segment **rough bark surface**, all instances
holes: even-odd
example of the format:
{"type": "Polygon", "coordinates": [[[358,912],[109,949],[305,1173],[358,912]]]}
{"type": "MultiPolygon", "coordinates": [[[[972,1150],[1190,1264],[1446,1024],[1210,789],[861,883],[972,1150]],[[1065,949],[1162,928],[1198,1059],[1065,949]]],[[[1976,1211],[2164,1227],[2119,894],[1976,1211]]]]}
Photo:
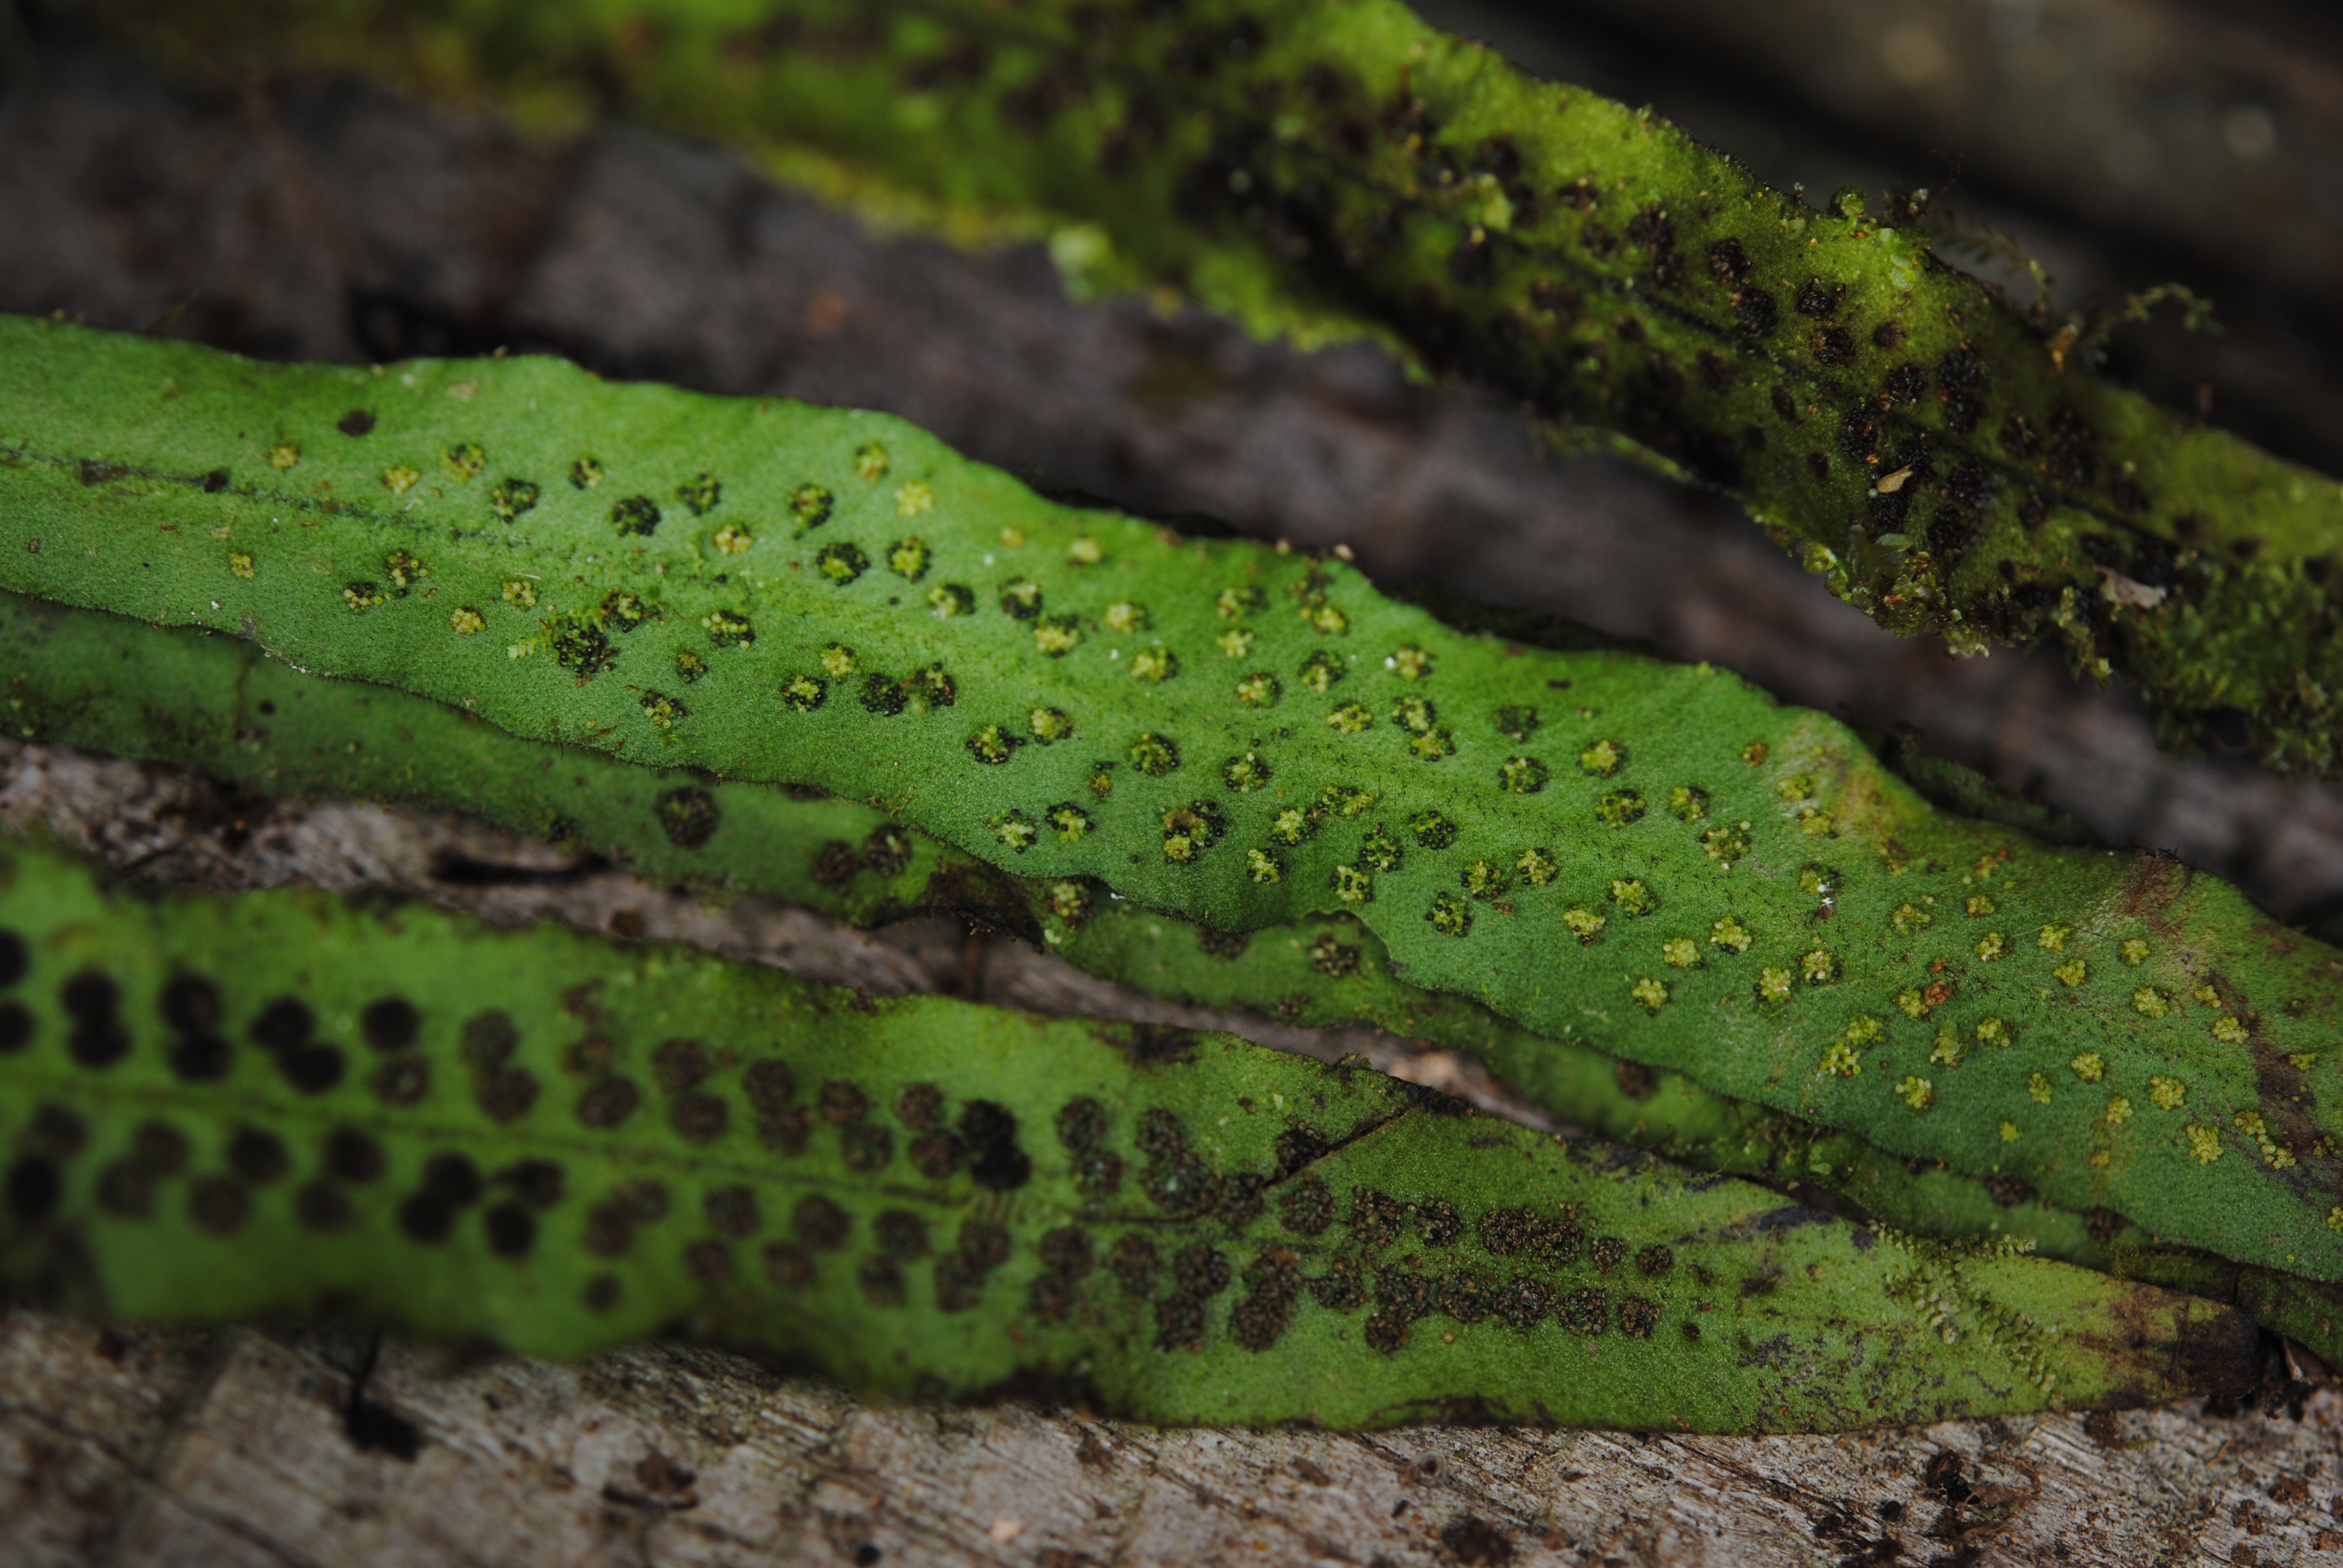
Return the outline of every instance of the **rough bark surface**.
{"type": "MultiPolygon", "coordinates": [[[[262,356],[368,359],[510,346],[562,351],[609,373],[894,409],[1035,480],[1165,513],[1207,512],[1312,544],[1351,543],[1373,573],[1561,613],[1742,670],[1790,699],[1926,732],[1930,745],[2068,807],[2109,838],[2154,844],[2245,882],[2272,911],[2300,919],[2343,900],[2343,792],[2155,754],[2137,709],[2032,658],[1954,662],[1928,644],[1896,643],[1792,570],[1730,508],[1605,462],[1542,460],[1513,417],[1455,391],[1413,387],[1365,350],[1305,357],[1133,303],[1077,309],[1036,253],[975,256],[881,236],[764,184],[729,156],[616,130],[551,146],[328,82],[164,84],[125,56],[32,27],[0,52],[0,307],[167,329],[262,356]]],[[[568,1368],[266,1326],[199,1334],[109,1331],[19,1308],[0,1312],[0,1564],[1029,1563],[1275,1562],[1624,1564],[2314,1562],[2343,1547],[2336,1390],[2246,1412],[2190,1407],[1846,1437],[1750,1440],[1440,1428],[1381,1434],[1151,1431],[1017,1402],[956,1410],[881,1409],[705,1347],[663,1343],[568,1368]]],[[[558,867],[551,852],[462,821],[358,805],[256,803],[171,770],[14,745],[0,748],[0,826],[41,821],[138,876],[171,882],[393,887],[503,921],[552,916],[632,936],[686,940],[877,992],[938,990],[1043,1010],[1233,1025],[1265,1043],[1324,1054],[1361,1049],[1382,1066],[1518,1115],[1468,1062],[1376,1036],[1322,1036],[1163,1006],[941,921],[863,935],[759,900],[712,900],[607,870],[499,882],[478,867],[558,867]]]]}
{"type": "Polygon", "coordinates": [[[2337,1396],[2324,1392],[2293,1416],[2209,1418],[2170,1409],[2090,1422],[2068,1416],[1835,1438],[1730,1439],[1513,1430],[1411,1429],[1367,1437],[1142,1428],[1011,1402],[971,1410],[883,1409],[698,1346],[655,1344],[570,1368],[499,1359],[463,1363],[402,1346],[260,1328],[200,1334],[124,1333],[17,1311],[0,1318],[0,1560],[12,1564],[136,1563],[274,1568],[293,1564],[1044,1564],[1258,1562],[1413,1564],[1785,1565],[1819,1563],[2281,1563],[2332,1558],[2337,1396]]]}

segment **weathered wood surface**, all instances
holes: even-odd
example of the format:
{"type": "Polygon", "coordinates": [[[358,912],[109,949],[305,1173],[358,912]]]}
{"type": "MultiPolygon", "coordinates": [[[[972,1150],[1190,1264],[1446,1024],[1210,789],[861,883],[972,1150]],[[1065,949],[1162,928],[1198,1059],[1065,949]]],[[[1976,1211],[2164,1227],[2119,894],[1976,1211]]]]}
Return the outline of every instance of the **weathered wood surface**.
{"type": "Polygon", "coordinates": [[[574,1368],[499,1360],[461,1364],[407,1349],[259,1329],[194,1335],[125,1334],[20,1312],[0,1322],[0,1563],[286,1567],[291,1564],[1021,1564],[1274,1563],[1743,1566],[1825,1563],[2264,1563],[2333,1561],[2338,1397],[2327,1392],[2292,1416],[2204,1419],[2178,1411],[2128,1413],[2097,1427],[2066,1416],[1849,1437],[1749,1440],[1423,1427],[1358,1438],[1304,1432],[1160,1431],[1015,1404],[961,1410],[879,1409],[702,1348],[654,1344],[574,1368]]]}
{"type": "MultiPolygon", "coordinates": [[[[174,89],[122,57],[61,36],[15,55],[0,106],[0,304],[138,327],[186,301],[180,330],[252,353],[357,359],[496,347],[557,348],[615,373],[892,408],[1040,481],[1357,550],[1370,570],[1556,611],[1745,671],[1785,695],[1876,724],[1919,723],[1937,748],[2071,806],[2109,836],[2156,844],[2243,880],[2275,911],[2296,916],[2343,899],[2343,792],[2156,756],[2137,711],[2030,658],[1954,663],[1926,644],[1897,644],[1800,578],[1730,509],[1606,464],[1541,461],[1510,417],[1455,392],[1410,387],[1371,353],[1297,357],[1192,316],[1071,307],[1034,254],[969,257],[924,242],[888,241],[762,184],[725,156],[615,131],[551,147],[325,83],[174,89]]],[[[1427,1428],[1356,1439],[1306,1432],[1154,1432],[1020,1404],[947,1411],[879,1409],[706,1348],[658,1344],[569,1369],[299,1330],[122,1334],[16,1309],[0,1316],[0,1564],[1029,1563],[1272,1562],[1629,1564],[2320,1563],[2343,1543],[2342,1396],[2242,1413],[2185,1408],[1835,1438],[1734,1440],[1427,1428]]],[[[760,900],[707,901],[608,871],[553,883],[447,888],[430,877],[436,854],[543,865],[548,853],[459,821],[347,805],[266,807],[162,769],[0,745],[0,823],[41,819],[138,875],[173,882],[398,887],[501,920],[552,917],[692,942],[877,991],[941,990],[1041,1010],[1212,1023],[937,921],[864,936],[760,900]]],[[[1322,1053],[1364,1048],[1381,1065],[1507,1109],[1468,1063],[1376,1037],[1320,1038],[1240,1019],[1255,1039],[1322,1053]]]]}

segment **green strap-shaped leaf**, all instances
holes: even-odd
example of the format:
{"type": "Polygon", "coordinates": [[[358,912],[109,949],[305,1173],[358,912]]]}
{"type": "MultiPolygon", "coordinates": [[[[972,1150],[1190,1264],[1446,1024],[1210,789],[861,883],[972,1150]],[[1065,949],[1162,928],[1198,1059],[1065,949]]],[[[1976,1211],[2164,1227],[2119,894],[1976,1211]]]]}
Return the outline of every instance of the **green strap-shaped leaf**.
{"type": "Polygon", "coordinates": [[[2343,487],[2101,382],[1978,283],[1936,260],[1914,212],[1867,215],[1853,196],[1819,213],[1643,111],[1534,79],[1383,0],[1253,0],[1169,6],[1063,0],[1002,7],[987,0],[647,0],[588,9],[557,0],[293,0],[226,8],[188,0],[138,7],[141,27],[188,48],[361,65],[445,93],[498,95],[541,119],[558,103],[588,114],[618,92],[634,113],[763,150],[782,175],[900,216],[911,207],[956,235],[1051,232],[1061,263],[1092,286],[1168,282],[1265,330],[1373,335],[1433,368],[1477,377],[1544,414],[1598,426],[1735,495],[1837,592],[1897,632],[1938,634],[1961,649],[2026,637],[2059,640],[2083,672],[2120,671],[2164,708],[2167,740],[2194,744],[2214,713],[2238,714],[2272,767],[2336,773],[2343,655],[2330,574],[2343,559],[2343,487]]]}
{"type": "Polygon", "coordinates": [[[1411,985],[1469,996],[1543,1035],[1586,1043],[1975,1176],[2015,1173],[2064,1209],[2111,1208],[2163,1237],[2322,1281],[2343,1276],[2328,1083],[2342,973],[2335,955],[2261,919],[2231,890],[2155,857],[2046,848],[2016,830],[1939,816],[1836,722],[1775,702],[1724,671],[1471,638],[1383,598],[1348,569],[1244,543],[1185,540],[1126,518],[1054,508],[895,419],[605,384],[549,360],[411,365],[383,371],[265,367],[199,349],[15,320],[0,326],[0,587],[164,622],[238,630],[298,668],[398,686],[510,730],[644,762],[868,798],[936,837],[1029,876],[1099,878],[1118,893],[1232,933],[1346,910],[1378,935],[1411,985]]]}
{"type": "Polygon", "coordinates": [[[1019,1384],[1084,1387],[1102,1407],[1156,1421],[1373,1425],[1441,1414],[1719,1431],[1807,1430],[2156,1399],[2243,1382],[2255,1362],[2251,1324],[2227,1307],[1991,1250],[1948,1248],[1845,1226],[1745,1184],[1697,1180],[1472,1117],[1374,1074],[1332,1069],[1233,1040],[1032,1020],[930,998],[878,1003],[687,951],[618,948],[553,927],[502,933],[417,908],[362,908],[312,892],[150,898],[111,892],[64,857],[20,847],[0,853],[0,1279],[105,1315],[185,1323],[268,1313],[351,1315],[541,1354],[577,1355],[676,1323],[805,1361],[862,1389],[945,1398],[1019,1384]]]}
{"type": "Polygon", "coordinates": [[[171,762],[270,797],[346,796],[464,810],[557,845],[617,857],[648,878],[688,880],[793,900],[867,927],[917,912],[960,912],[1035,936],[1033,895],[1012,878],[850,800],[628,765],[604,754],[521,740],[463,711],[388,688],[308,677],[227,634],[159,630],[133,620],[0,592],[0,734],[171,762]]]}
{"type": "Polygon", "coordinates": [[[229,636],[151,628],[121,618],[0,593],[0,666],[12,671],[5,695],[13,736],[170,760],[269,795],[343,794],[468,809],[522,830],[618,858],[642,874],[786,898],[863,926],[929,911],[965,915],[1037,941],[1090,973],[1188,1004],[1254,1012],[1307,1027],[1372,1025],[1477,1055],[1528,1100],[1598,1133],[1702,1169],[1829,1189],[1898,1228],[1940,1237],[2022,1237],[2044,1255],[2102,1269],[2125,1223],[2108,1211],[2087,1218],[2046,1207],[2011,1180],[1989,1184],[1945,1167],[1918,1174],[1852,1136],[1719,1097],[1680,1075],[1625,1065],[1583,1044],[1537,1036],[1462,998],[1427,993],[1393,977],[1382,942],[1346,915],[1321,915],[1233,939],[1093,892],[1091,883],[1008,876],[860,804],[735,781],[702,783],[680,773],[647,787],[644,771],[598,754],[521,740],[438,704],[381,687],[306,677],[229,636]]]}
{"type": "Polygon", "coordinates": [[[2107,1209],[2076,1214],[2046,1203],[2013,1175],[1981,1179],[1940,1164],[1907,1162],[1850,1134],[1730,1100],[1673,1072],[1660,1073],[1511,1025],[1473,1001],[1428,994],[1393,978],[1382,943],[1346,916],[1324,915],[1232,939],[1091,892],[1090,883],[1010,877],[861,805],[749,784],[673,779],[654,794],[640,769],[588,752],[522,741],[439,705],[387,689],[305,677],[231,637],[149,628],[115,617],[0,594],[0,667],[13,670],[5,699],[15,736],[164,758],[269,794],[345,793],[461,809],[621,859],[644,873],[789,898],[868,925],[921,912],[952,912],[1040,940],[1088,972],[1168,999],[1315,1027],[1373,1025],[1477,1055],[1520,1096],[1595,1133],[1682,1163],[1792,1189],[1818,1188],[1897,1229],[1939,1239],[2029,1242],[2038,1254],[2245,1305],[2262,1324],[2343,1362],[2336,1288],[2164,1245],[2107,1209]]]}
{"type": "Polygon", "coordinates": [[[1184,1003],[1254,1012],[1311,1028],[1369,1024],[1475,1054],[1532,1101],[1598,1133],[1702,1169],[1828,1189],[1898,1228],[1941,1237],[2022,1237],[2044,1255],[2102,1269],[2123,1222],[2106,1211],[2087,1220],[1947,1168],[1912,1171],[1855,1137],[1719,1097],[1681,1076],[1624,1064],[1583,1044],[1534,1035],[1467,1000],[1425,992],[1393,977],[1382,942],[1346,915],[1320,915],[1232,939],[1093,892],[1090,882],[1010,877],[860,804],[735,781],[702,783],[680,773],[647,787],[645,771],[594,753],[524,741],[434,702],[380,687],[306,677],[229,636],[151,628],[119,618],[0,593],[0,667],[12,670],[5,698],[14,736],[171,760],[270,795],[344,794],[467,809],[577,848],[613,855],[645,875],[787,898],[865,926],[928,911],[966,915],[1042,943],[1088,972],[1184,1003]]]}
{"type": "Polygon", "coordinates": [[[2159,1241],[2104,1206],[2079,1212],[2046,1201],[2013,1171],[1978,1175],[1934,1161],[1908,1161],[1847,1132],[1716,1094],[1677,1071],[1660,1072],[1526,1030],[1462,998],[1429,996],[1392,977],[1383,944],[1346,916],[1320,916],[1256,933],[1241,946],[1195,927],[1114,903],[1059,939],[1056,950],[1080,967],[1179,1000],[1210,1007],[1269,1009],[1282,1021],[1317,1028],[1367,1023],[1473,1054],[1515,1095],[1594,1131],[1673,1161],[1796,1191],[1816,1190],[1896,1228],[1926,1236],[1978,1241],[2020,1239],[2044,1255],[2240,1305],[2270,1330],[2304,1343],[2323,1359],[2343,1354],[2343,1287],[2159,1241]]]}

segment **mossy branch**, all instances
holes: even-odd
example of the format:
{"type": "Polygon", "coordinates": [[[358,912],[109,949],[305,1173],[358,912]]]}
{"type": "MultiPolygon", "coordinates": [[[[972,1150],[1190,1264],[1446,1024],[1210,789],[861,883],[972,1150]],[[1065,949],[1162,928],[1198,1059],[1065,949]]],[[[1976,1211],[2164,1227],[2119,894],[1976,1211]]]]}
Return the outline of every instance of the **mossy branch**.
{"type": "Polygon", "coordinates": [[[1217,0],[1178,6],[948,0],[648,0],[588,11],[552,0],[172,0],[112,7],[182,57],[355,65],[447,96],[490,98],[544,123],[617,106],[662,124],[749,146],[779,173],[892,218],[928,222],[963,239],[1044,235],[1080,287],[1168,286],[1304,343],[1365,333],[1429,369],[1476,378],[1541,416],[1614,431],[1687,477],[1730,491],[1836,592],[1900,634],[1932,633],[1961,650],[2047,638],[2088,676],[2122,675],[2158,705],[2164,742],[2184,749],[2237,724],[2271,768],[2337,775],[2343,655],[2333,574],[2343,562],[2343,487],[2095,378],[2076,339],[2007,312],[1990,290],[1938,261],[1916,209],[1869,214],[1852,192],[1819,213],[1646,113],[1526,76],[1485,49],[1438,34],[1388,0],[1217,0]]]}

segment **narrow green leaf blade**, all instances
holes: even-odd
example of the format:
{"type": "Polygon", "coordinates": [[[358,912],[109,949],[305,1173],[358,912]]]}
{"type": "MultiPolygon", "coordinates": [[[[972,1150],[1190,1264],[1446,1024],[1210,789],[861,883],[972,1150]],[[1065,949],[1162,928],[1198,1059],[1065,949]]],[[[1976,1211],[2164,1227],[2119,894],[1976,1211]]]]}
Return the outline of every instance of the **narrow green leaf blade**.
{"type": "Polygon", "coordinates": [[[2119,671],[2162,707],[2167,740],[2201,746],[2234,714],[2271,766],[2334,774],[2343,766],[2333,715],[2343,676],[2331,566],[2343,551],[2343,486],[2097,378],[2071,329],[2056,333],[1934,255],[1924,204],[1902,196],[1875,214],[1851,190],[1819,212],[1649,112],[1538,79],[1382,0],[1256,0],[1176,9],[1061,0],[1003,7],[985,0],[646,0],[587,9],[558,0],[297,0],[269,6],[140,5],[135,25],[195,56],[347,64],[437,92],[597,114],[618,88],[632,114],[757,151],[785,179],[965,238],[1044,236],[1081,290],[1150,286],[1187,291],[1264,333],[1379,338],[1430,371],[1473,376],[1546,417],[1570,419],[1679,475],[1732,491],[1833,590],[1896,632],[1938,635],[1958,649],[2036,638],[2061,646],[2080,673],[2119,671]]]}
{"type": "Polygon", "coordinates": [[[1345,909],[1377,934],[1409,984],[1470,997],[1542,1035],[1582,1042],[1978,1178],[2014,1173],[2065,1210],[2113,1209],[2157,1233],[2254,1265],[2343,1280],[2332,1081],[2343,960],[2257,915],[2233,890],[2154,857],[2058,848],[1933,811],[1840,724],[1775,702],[1726,673],[1605,652],[1556,653],[1457,633],[1345,569],[1240,542],[1187,540],[1113,514],[1067,512],[893,419],[607,384],[548,360],[415,365],[387,372],[266,367],[184,347],[8,320],[0,361],[0,587],[166,623],[240,630],[298,668],[398,686],[522,735],[740,779],[809,784],[872,802],[954,846],[1028,876],[1098,878],[1120,894],[1232,933],[1345,909]]]}
{"type": "Polygon", "coordinates": [[[1720,1431],[1814,1430],[2157,1399],[2240,1383],[2255,1363],[2255,1331],[2234,1310],[2059,1265],[1850,1227],[1742,1183],[1696,1178],[1474,1117],[1375,1074],[1329,1068],[1236,1041],[1039,1020],[930,998],[877,1003],[690,952],[614,946],[552,927],[498,932],[427,910],[295,893],[146,896],[112,890],[63,856],[19,846],[0,856],[1,1280],[105,1315],[170,1322],[326,1312],[549,1355],[577,1355],[677,1323],[809,1363],[861,1389],[941,1398],[1017,1386],[1085,1387],[1103,1408],[1157,1421],[1375,1425],[1440,1415],[1720,1431]]]}
{"type": "Polygon", "coordinates": [[[0,666],[14,669],[7,694],[18,736],[172,759],[262,792],[337,792],[461,809],[618,858],[644,873],[794,899],[846,920],[875,924],[917,912],[948,912],[1036,938],[1087,972],[1171,1000],[1312,1027],[1372,1025],[1473,1054],[1527,1101],[1604,1137],[1688,1165],[1795,1191],[1821,1190],[1895,1228],[1940,1239],[2029,1241],[2040,1255],[2247,1306],[2259,1322],[2343,1363],[2332,1287],[2164,1245],[2107,1209],[2077,1214],[2046,1202],[2013,1175],[1981,1179],[1938,1163],[1910,1163],[1839,1131],[1719,1096],[1689,1080],[1526,1031],[1466,1000],[1428,994],[1393,978],[1383,944],[1346,916],[1319,916],[1234,939],[1091,892],[1090,883],[1011,878],[859,804],[679,775],[673,789],[649,795],[640,770],[593,753],[522,741],[425,699],[381,688],[304,677],[236,638],[149,628],[119,618],[0,594],[0,666]]]}

